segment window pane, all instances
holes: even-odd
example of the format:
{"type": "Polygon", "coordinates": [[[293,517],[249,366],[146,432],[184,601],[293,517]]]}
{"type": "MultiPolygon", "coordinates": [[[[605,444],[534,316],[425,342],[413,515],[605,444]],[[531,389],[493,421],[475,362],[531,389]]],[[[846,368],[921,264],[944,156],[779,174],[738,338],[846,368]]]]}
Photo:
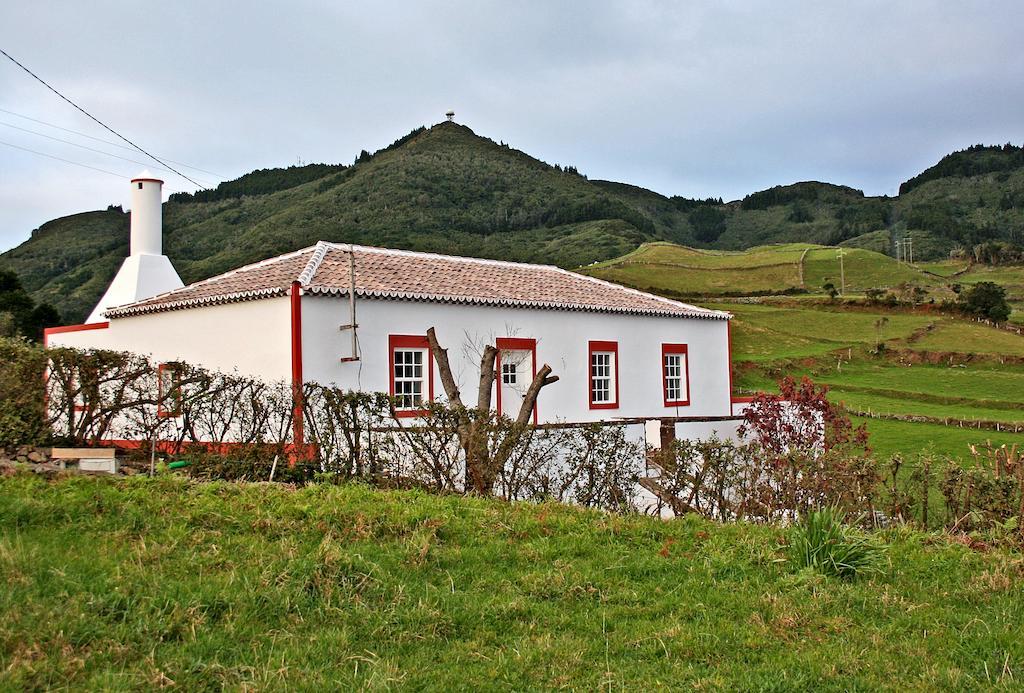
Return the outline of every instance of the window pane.
{"type": "Polygon", "coordinates": [[[591,371],[591,403],[612,403],[613,379],[613,362],[614,354],[610,352],[592,352],[590,365],[591,371]]]}

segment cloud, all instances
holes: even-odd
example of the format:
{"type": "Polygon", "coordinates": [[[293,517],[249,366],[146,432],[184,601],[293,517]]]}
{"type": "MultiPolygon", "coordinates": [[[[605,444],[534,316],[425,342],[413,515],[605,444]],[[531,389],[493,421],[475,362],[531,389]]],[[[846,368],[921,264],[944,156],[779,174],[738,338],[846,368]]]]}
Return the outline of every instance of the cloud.
{"type": "MultiPolygon", "coordinates": [[[[188,0],[179,3],[59,2],[2,6],[0,25],[12,28],[4,48],[100,117],[153,152],[231,177],[261,167],[308,161],[349,162],[359,150],[381,148],[417,125],[434,123],[453,107],[460,122],[548,161],[573,164],[591,177],[622,180],[674,195],[737,197],[771,185],[813,178],[851,185],[872,194],[894,193],[899,183],[952,150],[978,142],[1020,142],[1024,92],[1024,55],[1017,46],[1024,31],[1024,6],[1014,0],[961,4],[935,1],[827,3],[727,2],[384,2],[204,3],[188,0]]],[[[127,200],[124,180],[0,146],[0,249],[18,244],[41,222],[63,214],[127,200]]],[[[11,65],[0,63],[0,107],[105,138],[105,133],[11,65]]],[[[0,127],[0,139],[128,176],[139,166],[0,127]]],[[[168,188],[189,189],[187,182],[167,175],[168,188]]],[[[0,122],[26,124],[0,112],[0,122]]]]}

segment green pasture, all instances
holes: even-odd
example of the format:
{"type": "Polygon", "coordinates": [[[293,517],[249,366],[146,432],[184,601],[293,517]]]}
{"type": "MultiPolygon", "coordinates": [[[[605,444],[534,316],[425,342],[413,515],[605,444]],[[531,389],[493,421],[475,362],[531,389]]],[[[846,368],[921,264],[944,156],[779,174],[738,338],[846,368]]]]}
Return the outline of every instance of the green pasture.
{"type": "Polygon", "coordinates": [[[919,339],[905,346],[910,349],[920,351],[951,352],[966,354],[1010,356],[1024,356],[1024,336],[1012,332],[991,327],[986,325],[953,318],[944,318],[936,322],[936,328],[928,332],[919,339]]]}
{"type": "Polygon", "coordinates": [[[1009,446],[1016,445],[1024,450],[1024,434],[976,430],[923,423],[911,423],[893,420],[873,419],[854,417],[854,422],[866,424],[869,434],[871,447],[876,458],[881,461],[889,460],[893,454],[898,454],[911,466],[915,466],[923,453],[960,459],[965,463],[972,463],[971,445],[982,445],[989,440],[996,446],[1005,445],[1009,446]]]}
{"type": "MultiPolygon", "coordinates": [[[[872,251],[860,249],[843,249],[842,268],[845,275],[845,284],[847,292],[858,293],[870,288],[894,287],[905,282],[927,285],[935,283],[936,279],[907,264],[897,262],[894,258],[872,251]]],[[[825,282],[832,283],[838,290],[841,285],[841,271],[837,248],[821,248],[809,251],[804,261],[805,275],[805,284],[809,290],[820,292],[825,282]]]]}
{"type": "Polygon", "coordinates": [[[774,292],[800,287],[798,263],[806,246],[797,244],[754,248],[741,252],[705,251],[667,243],[649,243],[620,258],[586,267],[583,271],[601,278],[656,292],[675,294],[720,294],[734,292],[741,286],[743,292],[774,292]]]}
{"type": "Polygon", "coordinates": [[[879,572],[849,582],[798,570],[786,560],[786,529],[746,524],[717,525],[692,516],[670,521],[638,516],[618,516],[552,504],[539,505],[323,484],[296,489],[270,484],[192,483],[172,478],[68,478],[52,482],[24,473],[0,479],[0,684],[3,690],[479,690],[655,690],[1014,690],[1024,674],[1024,598],[1018,553],[997,549],[978,551],[939,535],[896,529],[877,535],[886,546],[879,572]]]}
{"type": "Polygon", "coordinates": [[[733,354],[735,360],[749,360],[761,362],[821,355],[846,347],[873,346],[880,337],[883,341],[904,339],[935,319],[928,316],[908,314],[896,314],[844,311],[840,308],[809,304],[805,307],[779,306],[767,304],[731,304],[720,303],[713,306],[733,313],[733,354]],[[884,324],[877,325],[884,318],[884,324]]]}

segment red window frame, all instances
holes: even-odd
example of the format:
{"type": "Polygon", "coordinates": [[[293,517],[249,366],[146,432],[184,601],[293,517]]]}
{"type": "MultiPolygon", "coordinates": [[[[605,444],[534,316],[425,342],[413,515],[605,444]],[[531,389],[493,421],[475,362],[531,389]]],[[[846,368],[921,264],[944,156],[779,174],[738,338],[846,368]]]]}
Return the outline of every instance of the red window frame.
{"type": "Polygon", "coordinates": [[[176,417],[181,416],[182,412],[181,379],[181,368],[176,364],[162,363],[158,365],[158,394],[157,411],[158,417],[176,417]],[[177,406],[173,409],[165,409],[164,404],[165,394],[163,390],[164,386],[164,373],[170,371],[176,376],[172,382],[172,387],[178,390],[177,401],[177,406]]]}
{"type": "Polygon", "coordinates": [[[689,406],[691,401],[690,390],[688,344],[678,344],[662,343],[661,370],[661,384],[664,402],[664,407],[670,407],[689,406]],[[665,357],[671,354],[680,354],[684,356],[684,366],[682,375],[685,383],[686,398],[681,400],[669,400],[666,381],[667,375],[665,361],[665,357]]]}
{"type": "Polygon", "coordinates": [[[590,410],[619,409],[619,357],[617,341],[609,341],[591,340],[589,343],[586,364],[586,378],[587,398],[590,410]],[[611,352],[613,356],[614,402],[594,402],[592,398],[592,357],[595,352],[611,352]]]}
{"type": "MultiPolygon", "coordinates": [[[[395,349],[420,348],[426,350],[426,360],[427,401],[434,401],[434,385],[433,360],[430,350],[428,338],[424,335],[389,335],[388,365],[389,377],[389,393],[391,397],[395,398],[394,355],[395,349]]],[[[395,409],[395,416],[403,418],[421,416],[427,413],[427,409],[395,409]]]]}
{"type": "MultiPolygon", "coordinates": [[[[499,415],[503,414],[502,403],[502,393],[501,350],[515,350],[530,351],[532,358],[532,376],[536,377],[537,369],[536,339],[528,338],[500,337],[496,339],[495,346],[498,351],[495,366],[497,390],[496,401],[496,410],[499,415]]],[[[538,423],[539,418],[538,411],[538,405],[535,401],[533,412],[534,425],[538,423]]]]}

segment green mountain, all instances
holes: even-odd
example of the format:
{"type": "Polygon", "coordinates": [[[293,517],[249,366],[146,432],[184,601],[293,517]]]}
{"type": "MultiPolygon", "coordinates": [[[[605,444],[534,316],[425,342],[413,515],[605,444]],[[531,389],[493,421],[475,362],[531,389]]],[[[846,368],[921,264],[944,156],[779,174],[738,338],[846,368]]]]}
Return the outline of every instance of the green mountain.
{"type": "MultiPolygon", "coordinates": [[[[893,238],[912,231],[918,257],[945,255],[955,245],[969,246],[988,239],[1020,240],[1024,233],[1024,166],[1005,164],[1020,148],[959,152],[966,159],[999,156],[1002,168],[951,166],[897,198],[867,198],[859,190],[822,183],[798,183],[755,193],[738,202],[667,197],[636,186],[588,179],[571,167],[551,166],[509,146],[478,136],[465,126],[447,122],[413,131],[377,153],[362,152],[353,165],[315,165],[256,171],[207,191],[173,195],[164,207],[164,248],[186,283],[250,262],[325,240],[555,264],[573,267],[622,256],[645,242],[660,240],[705,248],[740,249],[767,243],[794,241],[859,245],[890,253],[893,238]]],[[[0,267],[15,271],[35,300],[55,305],[67,321],[80,321],[94,305],[127,253],[129,217],[120,207],[56,219],[35,230],[28,241],[0,256],[0,267]]]]}

